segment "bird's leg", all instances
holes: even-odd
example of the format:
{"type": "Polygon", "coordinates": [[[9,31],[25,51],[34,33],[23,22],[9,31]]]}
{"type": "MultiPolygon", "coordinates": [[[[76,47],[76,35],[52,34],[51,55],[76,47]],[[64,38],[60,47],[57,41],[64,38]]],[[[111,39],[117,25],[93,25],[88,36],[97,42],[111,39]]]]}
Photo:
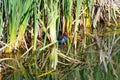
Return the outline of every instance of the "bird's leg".
{"type": "Polygon", "coordinates": [[[66,47],[66,42],[64,42],[63,43],[66,47]]]}

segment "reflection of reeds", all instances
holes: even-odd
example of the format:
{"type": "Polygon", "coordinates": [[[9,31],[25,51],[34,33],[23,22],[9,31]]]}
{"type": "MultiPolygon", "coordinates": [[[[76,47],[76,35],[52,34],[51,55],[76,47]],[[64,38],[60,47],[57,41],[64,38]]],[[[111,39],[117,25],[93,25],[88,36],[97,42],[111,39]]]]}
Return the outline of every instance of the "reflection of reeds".
{"type": "MultiPolygon", "coordinates": [[[[119,58],[119,52],[120,52],[118,43],[120,43],[119,30],[120,22],[119,24],[120,16],[120,0],[59,0],[4,0],[0,0],[0,57],[0,61],[9,65],[16,69],[9,77],[3,76],[5,78],[21,80],[22,79],[28,80],[47,79],[57,79],[55,80],[61,79],[65,79],[71,80],[76,79],[80,80],[89,79],[97,79],[101,78],[102,79],[119,79],[120,75],[119,66],[120,63],[119,58]],[[63,44],[59,45],[57,39],[65,34],[63,33],[68,33],[66,46],[63,44]],[[12,61],[8,59],[13,59],[12,61]],[[59,36],[60,34],[61,32],[61,36],[59,36]],[[6,59],[6,61],[3,60],[6,59]]],[[[7,68],[5,72],[9,72],[10,68],[7,68]]]]}

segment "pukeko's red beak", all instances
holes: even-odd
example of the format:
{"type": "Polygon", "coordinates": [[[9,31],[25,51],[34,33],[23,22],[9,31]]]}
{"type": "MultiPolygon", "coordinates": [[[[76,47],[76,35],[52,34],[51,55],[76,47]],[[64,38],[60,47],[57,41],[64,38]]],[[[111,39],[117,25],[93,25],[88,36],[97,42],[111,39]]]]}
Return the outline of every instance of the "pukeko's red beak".
{"type": "Polygon", "coordinates": [[[67,37],[68,37],[68,33],[66,32],[63,34],[67,37]]]}

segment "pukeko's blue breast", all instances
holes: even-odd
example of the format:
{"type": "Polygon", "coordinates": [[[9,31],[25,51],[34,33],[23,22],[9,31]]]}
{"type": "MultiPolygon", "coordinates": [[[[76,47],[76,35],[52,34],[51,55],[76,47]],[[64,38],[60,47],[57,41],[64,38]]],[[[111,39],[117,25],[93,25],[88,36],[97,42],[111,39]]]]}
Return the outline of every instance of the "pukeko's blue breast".
{"type": "Polygon", "coordinates": [[[63,43],[67,42],[67,35],[65,33],[62,35],[58,36],[58,42],[59,44],[63,44],[63,43]]]}

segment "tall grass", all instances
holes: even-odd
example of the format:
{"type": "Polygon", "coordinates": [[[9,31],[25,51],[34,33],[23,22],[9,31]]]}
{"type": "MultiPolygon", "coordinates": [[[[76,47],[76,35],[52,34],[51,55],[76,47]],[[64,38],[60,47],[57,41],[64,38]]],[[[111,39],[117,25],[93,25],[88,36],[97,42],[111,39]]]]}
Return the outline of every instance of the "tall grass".
{"type": "Polygon", "coordinates": [[[118,80],[120,77],[119,65],[120,63],[120,51],[120,47],[119,42],[120,44],[119,27],[120,27],[119,23],[120,18],[119,17],[120,4],[119,6],[120,1],[114,0],[59,0],[4,0],[0,0],[0,14],[0,79],[7,80],[23,80],[21,79],[28,80],[102,80],[100,79],[107,80],[114,80],[112,79],[118,80]],[[67,38],[67,42],[64,44],[58,44],[58,38],[63,36],[64,33],[68,33],[67,38]]]}

